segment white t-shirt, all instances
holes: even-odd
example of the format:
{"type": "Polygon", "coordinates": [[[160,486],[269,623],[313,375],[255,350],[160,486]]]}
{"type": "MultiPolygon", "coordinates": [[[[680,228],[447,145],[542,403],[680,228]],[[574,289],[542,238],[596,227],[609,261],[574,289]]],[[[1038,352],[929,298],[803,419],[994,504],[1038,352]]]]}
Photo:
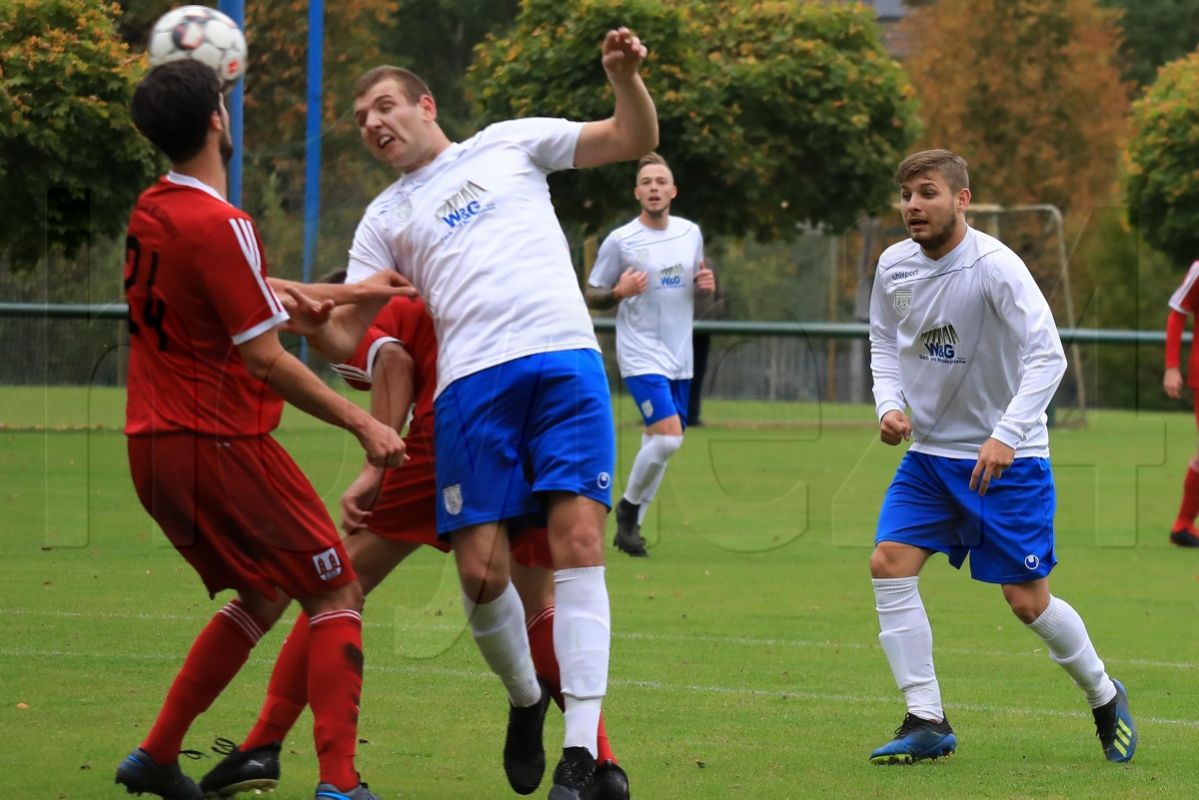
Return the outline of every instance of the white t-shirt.
{"type": "Polygon", "coordinates": [[[702,234],[698,225],[680,217],[669,216],[667,229],[659,230],[647,227],[637,218],[612,232],[601,245],[588,283],[593,287],[607,289],[614,287],[629,266],[647,273],[648,285],[646,292],[620,301],[617,314],[616,339],[618,364],[623,377],[651,374],[663,375],[674,380],[691,378],[693,367],[692,337],[695,275],[704,259],[702,234]]]}
{"type": "Polygon", "coordinates": [[[910,405],[913,430],[912,450],[940,456],[975,458],[985,440],[992,437],[1014,448],[1018,457],[1049,457],[1045,410],[1065,371],[1066,359],[1051,310],[1021,258],[995,238],[969,228],[961,244],[937,261],[926,257],[917,243],[907,240],[891,246],[880,257],[873,286],[871,305],[871,360],[877,416],[910,405]]]}
{"type": "Polygon", "coordinates": [[[393,269],[408,278],[422,295],[435,322],[439,346],[437,394],[456,379],[531,354],[574,349],[599,349],[593,326],[577,282],[566,238],[554,212],[547,183],[549,172],[571,168],[582,123],[558,119],[532,118],[493,124],[465,142],[452,144],[427,166],[406,174],[382,192],[366,209],[349,252],[347,282],[361,281],[378,270],[393,269]]]}

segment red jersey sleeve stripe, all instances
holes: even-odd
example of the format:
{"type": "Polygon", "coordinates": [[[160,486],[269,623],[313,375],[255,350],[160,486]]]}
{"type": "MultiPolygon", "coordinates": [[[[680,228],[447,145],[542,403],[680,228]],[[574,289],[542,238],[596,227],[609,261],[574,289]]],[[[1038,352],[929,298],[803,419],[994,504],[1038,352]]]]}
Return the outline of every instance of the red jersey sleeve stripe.
{"type": "Polygon", "coordinates": [[[1191,295],[1195,288],[1196,281],[1199,277],[1199,260],[1191,265],[1183,282],[1170,298],[1169,303],[1170,308],[1181,313],[1190,315],[1193,311],[1195,298],[1191,295]]]}
{"type": "Polygon", "coordinates": [[[276,314],[284,312],[282,305],[262,274],[262,266],[257,236],[250,221],[245,219],[231,219],[230,222],[243,254],[270,309],[276,314]]]}

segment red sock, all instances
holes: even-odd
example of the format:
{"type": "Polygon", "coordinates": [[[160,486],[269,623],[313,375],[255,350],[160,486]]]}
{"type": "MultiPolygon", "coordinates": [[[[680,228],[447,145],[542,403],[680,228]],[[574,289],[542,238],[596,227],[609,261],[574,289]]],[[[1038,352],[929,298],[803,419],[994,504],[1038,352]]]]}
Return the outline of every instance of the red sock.
{"type": "Polygon", "coordinates": [[[1178,516],[1175,521],[1174,530],[1188,529],[1192,526],[1199,511],[1199,462],[1193,459],[1189,464],[1184,483],[1183,495],[1178,516]]]}
{"type": "Polygon", "coordinates": [[[212,704],[245,663],[251,650],[263,634],[265,628],[248,613],[236,598],[219,610],[196,638],[180,670],[171,686],[159,715],[141,747],[159,764],[169,764],[177,760],[183,738],[192,722],[212,704]]]}
{"type": "Polygon", "coordinates": [[[360,697],[363,675],[363,659],[361,633],[361,616],[357,611],[344,609],[320,613],[310,619],[307,670],[307,691],[314,718],[314,735],[319,764],[320,781],[348,791],[359,785],[359,777],[354,765],[360,697]]]}
{"type": "MultiPolygon", "coordinates": [[[[560,672],[554,649],[553,631],[554,613],[554,605],[549,605],[527,623],[528,634],[532,657],[537,674],[549,685],[553,697],[559,708],[565,708],[560,685],[560,672]]],[[[597,733],[597,764],[607,761],[618,762],[610,747],[602,715],[601,713],[597,733]]]]}
{"type": "Polygon", "coordinates": [[[265,699],[255,726],[249,733],[240,748],[244,752],[273,743],[282,743],[286,735],[294,725],[307,703],[307,680],[309,637],[308,616],[301,612],[287,637],[277,658],[272,672],[265,699]]]}

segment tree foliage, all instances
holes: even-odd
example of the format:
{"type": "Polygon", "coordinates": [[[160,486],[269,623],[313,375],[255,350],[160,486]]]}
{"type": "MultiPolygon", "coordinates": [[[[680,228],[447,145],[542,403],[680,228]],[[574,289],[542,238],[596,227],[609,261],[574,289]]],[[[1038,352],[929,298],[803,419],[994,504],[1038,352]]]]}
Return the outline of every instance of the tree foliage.
{"type": "MultiPolygon", "coordinates": [[[[658,107],[662,152],[671,163],[681,188],[679,206],[713,232],[769,238],[794,236],[800,222],[821,223],[840,230],[886,201],[890,172],[915,134],[913,91],[900,67],[885,54],[871,11],[861,5],[724,0],[698,4],[677,0],[527,0],[508,36],[490,36],[478,48],[467,79],[480,123],[534,115],[598,120],[612,114],[612,95],[599,60],[599,45],[607,29],[626,24],[646,42],[651,54],[642,72],[658,107]]],[[[632,176],[627,165],[555,176],[555,202],[562,220],[596,231],[629,211],[632,176]]]]}
{"type": "Polygon", "coordinates": [[[1199,56],[1198,52],[1164,66],[1156,82],[1134,106],[1132,132],[1126,155],[1125,190],[1132,219],[1148,242],[1170,256],[1181,265],[1199,258],[1199,105],[1195,101],[1199,94],[1199,56]]]}
{"type": "Polygon", "coordinates": [[[152,179],[158,164],[149,145],[138,135],[129,118],[127,102],[144,67],[114,32],[117,7],[92,0],[6,0],[0,6],[0,184],[5,188],[0,194],[0,252],[9,255],[17,266],[31,266],[41,258],[46,246],[60,246],[70,254],[94,236],[120,229],[139,191],[152,179]]]}
{"type": "Polygon", "coordinates": [[[915,10],[904,22],[911,50],[905,64],[919,90],[925,130],[921,145],[952,149],[969,160],[976,199],[1004,204],[1049,203],[1084,215],[1095,202],[1107,199],[1114,187],[1129,100],[1114,59],[1120,42],[1116,11],[1100,8],[1094,0],[941,0],[915,10]]]}
{"type": "Polygon", "coordinates": [[[1123,76],[1141,87],[1151,84],[1162,65],[1187,54],[1199,44],[1199,0],[1103,0],[1104,5],[1122,10],[1121,28],[1124,40],[1121,50],[1123,61],[1123,76]]]}

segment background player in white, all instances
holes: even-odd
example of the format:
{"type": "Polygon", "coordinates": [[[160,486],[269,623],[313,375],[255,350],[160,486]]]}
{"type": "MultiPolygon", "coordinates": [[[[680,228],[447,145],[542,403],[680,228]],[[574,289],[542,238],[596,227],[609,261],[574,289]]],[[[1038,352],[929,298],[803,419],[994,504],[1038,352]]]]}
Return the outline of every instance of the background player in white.
{"type": "Polygon", "coordinates": [[[884,499],[870,565],[881,629],[879,640],[907,704],[907,714],[894,739],[871,753],[873,764],[903,764],[953,753],[957,741],[943,710],[932,657],[932,632],[918,589],[918,573],[933,552],[944,552],[956,568],[969,556],[972,578],[999,585],[1014,614],[1044,640],[1050,655],[1083,690],[1094,715],[1096,731],[1108,761],[1129,761],[1138,741],[1123,685],[1109,677],[1076,610],[1049,592],[1048,575],[1055,563],[1053,524],[1055,502],[1045,410],[1065,370],[1065,356],[1049,306],[1022,260],[999,241],[967,226],[964,215],[971,198],[966,161],[947,150],[931,150],[908,156],[897,169],[901,214],[911,238],[888,248],[880,257],[871,300],[871,365],[881,441],[892,446],[913,438],[884,499]]]}
{"type": "Polygon", "coordinates": [[[435,322],[440,348],[435,406],[439,533],[450,536],[457,561],[468,619],[479,650],[507,688],[512,706],[504,759],[509,781],[519,793],[532,793],[545,772],[541,728],[548,698],[535,678],[520,601],[510,582],[504,521],[539,513],[547,516],[558,604],[553,631],[566,705],[563,756],[554,774],[553,800],[568,800],[586,795],[594,770],[597,725],[606,688],[610,645],[610,612],[603,570],[603,525],[610,502],[615,453],[609,391],[593,327],[577,283],[566,239],[554,214],[546,178],[551,171],[637,159],[657,145],[657,113],[638,72],[647,50],[629,30],[610,30],[602,45],[602,62],[616,100],[612,118],[585,123],[556,119],[525,119],[493,124],[463,143],[451,143],[438,124],[436,103],[426,83],[407,70],[383,66],[366,73],[355,88],[354,116],[369,152],[403,174],[368,206],[349,253],[348,278],[352,283],[380,270],[395,269],[417,286],[435,322]]]}
{"type": "Polygon", "coordinates": [[[633,192],[641,207],[639,216],[611,233],[602,244],[586,290],[586,300],[592,308],[607,309],[619,303],[616,332],[617,357],[621,375],[643,418],[646,428],[623,495],[616,509],[617,531],[614,545],[631,556],[648,556],[639,526],[664,477],[669,458],[680,448],[686,423],[693,364],[692,334],[695,290],[706,293],[715,290],[715,277],[704,264],[703,238],[698,224],[669,213],[677,189],[671,169],[660,155],[654,152],[640,159],[633,192]]]}

